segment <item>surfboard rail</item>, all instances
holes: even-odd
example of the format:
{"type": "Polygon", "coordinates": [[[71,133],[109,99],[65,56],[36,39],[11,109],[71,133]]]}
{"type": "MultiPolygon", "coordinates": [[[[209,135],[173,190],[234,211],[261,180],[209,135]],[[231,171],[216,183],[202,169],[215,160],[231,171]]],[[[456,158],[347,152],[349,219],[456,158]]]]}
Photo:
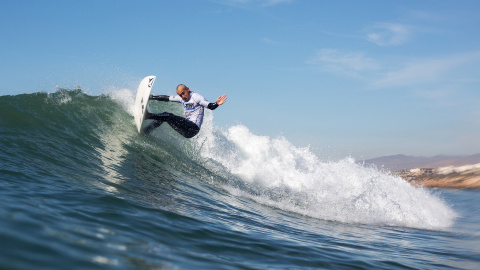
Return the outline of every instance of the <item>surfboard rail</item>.
{"type": "Polygon", "coordinates": [[[156,76],[146,76],[140,83],[137,90],[133,114],[134,112],[134,117],[137,130],[140,134],[142,131],[142,125],[144,125],[144,119],[146,111],[148,107],[148,104],[150,93],[156,78],[156,76]]]}

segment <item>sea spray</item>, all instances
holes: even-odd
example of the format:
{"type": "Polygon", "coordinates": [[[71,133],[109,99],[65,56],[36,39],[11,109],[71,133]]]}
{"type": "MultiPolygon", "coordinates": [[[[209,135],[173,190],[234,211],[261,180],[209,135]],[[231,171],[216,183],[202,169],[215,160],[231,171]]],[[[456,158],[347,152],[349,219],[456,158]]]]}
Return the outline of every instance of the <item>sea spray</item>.
{"type": "Polygon", "coordinates": [[[110,87],[106,90],[105,94],[109,96],[112,100],[116,101],[120,106],[131,115],[133,116],[134,108],[135,97],[135,93],[131,90],[126,88],[118,89],[114,87],[110,87]]]}
{"type": "Polygon", "coordinates": [[[263,204],[315,218],[351,223],[371,224],[412,227],[430,229],[440,229],[452,226],[457,215],[445,202],[426,189],[414,187],[402,179],[376,169],[357,164],[353,158],[348,158],[335,162],[320,161],[309,149],[296,147],[283,137],[273,138],[253,134],[245,125],[235,125],[224,131],[212,126],[212,115],[206,115],[203,129],[196,141],[202,143],[201,155],[206,159],[212,160],[219,164],[231,174],[231,181],[224,188],[233,194],[246,197],[263,204]],[[245,181],[244,185],[238,185],[237,180],[245,181]]]}

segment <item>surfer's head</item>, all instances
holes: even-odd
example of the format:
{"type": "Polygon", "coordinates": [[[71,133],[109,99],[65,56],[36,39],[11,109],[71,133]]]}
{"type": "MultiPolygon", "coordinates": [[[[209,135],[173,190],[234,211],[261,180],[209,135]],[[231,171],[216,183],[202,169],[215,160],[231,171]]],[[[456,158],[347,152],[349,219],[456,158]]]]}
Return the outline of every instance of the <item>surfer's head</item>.
{"type": "Polygon", "coordinates": [[[179,84],[176,89],[176,93],[185,101],[186,101],[190,100],[191,94],[191,93],[189,89],[186,85],[182,84],[179,84]]]}

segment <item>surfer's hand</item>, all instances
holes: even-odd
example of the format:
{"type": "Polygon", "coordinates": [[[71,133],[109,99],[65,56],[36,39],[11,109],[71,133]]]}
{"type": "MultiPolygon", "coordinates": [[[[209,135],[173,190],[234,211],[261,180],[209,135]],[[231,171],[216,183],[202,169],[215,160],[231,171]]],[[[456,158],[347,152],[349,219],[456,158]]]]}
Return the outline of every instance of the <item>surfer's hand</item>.
{"type": "Polygon", "coordinates": [[[224,96],[219,96],[216,101],[217,104],[220,105],[221,105],[226,102],[227,98],[226,95],[222,95],[224,96]]]}

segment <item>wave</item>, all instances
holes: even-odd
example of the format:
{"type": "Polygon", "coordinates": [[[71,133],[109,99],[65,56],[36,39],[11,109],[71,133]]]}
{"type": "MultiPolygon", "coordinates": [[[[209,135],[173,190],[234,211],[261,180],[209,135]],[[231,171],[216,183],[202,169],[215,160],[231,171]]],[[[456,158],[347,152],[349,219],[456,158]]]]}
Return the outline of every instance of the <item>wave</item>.
{"type": "Polygon", "coordinates": [[[205,149],[201,152],[204,157],[216,161],[219,165],[217,171],[226,171],[244,181],[239,186],[234,179],[225,188],[230,192],[239,196],[244,196],[260,203],[303,215],[326,220],[354,223],[413,227],[431,229],[437,229],[452,226],[457,215],[445,202],[426,189],[413,187],[402,179],[372,167],[366,167],[356,163],[352,157],[335,162],[322,162],[307,148],[298,148],[282,137],[274,139],[264,136],[254,135],[246,126],[238,125],[230,128],[225,132],[215,128],[201,134],[205,139],[205,149]]]}
{"type": "MultiPolygon", "coordinates": [[[[307,148],[296,147],[283,137],[274,138],[256,135],[243,125],[235,125],[225,130],[214,125],[212,113],[207,110],[201,132],[192,140],[182,138],[166,125],[160,127],[149,136],[141,135],[136,132],[132,115],[134,99],[134,92],[128,89],[113,89],[102,96],[89,96],[79,89],[73,90],[60,89],[54,93],[40,93],[0,97],[0,124],[2,128],[0,138],[0,161],[6,165],[4,170],[19,178],[45,180],[66,184],[70,181],[81,181],[122,196],[141,197],[159,182],[182,181],[188,184],[198,181],[219,189],[223,192],[291,213],[329,221],[387,226],[399,226],[430,229],[441,229],[451,227],[458,216],[442,199],[428,190],[411,186],[403,180],[375,168],[363,166],[348,157],[339,161],[322,161],[307,148]]],[[[181,107],[168,103],[156,103],[151,106],[153,110],[167,110],[181,115],[181,107]]],[[[149,197],[149,204],[165,205],[165,201],[173,198],[155,193],[159,198],[149,197]]],[[[192,194],[192,196],[212,196],[208,191],[192,194]]]]}

